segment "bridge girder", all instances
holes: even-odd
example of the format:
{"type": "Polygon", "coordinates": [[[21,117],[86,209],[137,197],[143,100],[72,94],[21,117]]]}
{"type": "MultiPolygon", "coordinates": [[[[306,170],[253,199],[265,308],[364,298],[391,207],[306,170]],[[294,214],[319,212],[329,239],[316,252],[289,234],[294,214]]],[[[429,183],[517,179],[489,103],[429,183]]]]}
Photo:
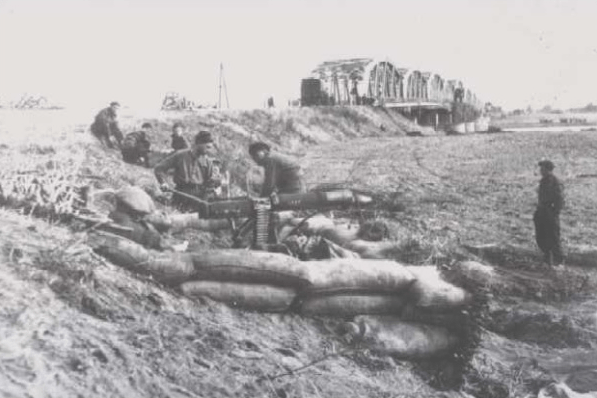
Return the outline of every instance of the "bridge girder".
{"type": "Polygon", "coordinates": [[[388,59],[355,58],[353,59],[323,62],[312,73],[312,77],[322,80],[321,88],[327,104],[348,105],[355,105],[363,103],[392,106],[399,104],[429,104],[445,110],[452,102],[459,100],[475,107],[480,103],[474,93],[459,80],[448,80],[436,73],[399,67],[388,59]]]}

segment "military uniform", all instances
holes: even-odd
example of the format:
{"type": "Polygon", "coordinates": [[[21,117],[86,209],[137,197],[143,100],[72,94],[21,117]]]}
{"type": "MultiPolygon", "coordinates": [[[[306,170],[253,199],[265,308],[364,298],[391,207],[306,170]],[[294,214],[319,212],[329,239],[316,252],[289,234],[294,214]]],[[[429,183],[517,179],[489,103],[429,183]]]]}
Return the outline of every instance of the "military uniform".
{"type": "MultiPolygon", "coordinates": [[[[215,190],[221,183],[218,179],[214,167],[213,161],[208,155],[195,155],[191,149],[186,149],[174,153],[163,160],[154,168],[155,174],[157,179],[160,184],[164,184],[168,170],[174,170],[173,179],[177,190],[204,200],[212,199],[215,195],[215,190]]],[[[175,193],[173,197],[173,204],[183,210],[192,210],[197,207],[195,202],[175,193]]]]}
{"type": "Polygon", "coordinates": [[[186,139],[181,135],[176,135],[172,134],[172,141],[171,146],[174,151],[176,151],[189,148],[189,145],[186,139]]]}
{"type": "Polygon", "coordinates": [[[109,148],[113,148],[114,146],[111,141],[112,136],[115,138],[119,146],[123,138],[123,134],[119,128],[116,118],[116,114],[112,108],[108,107],[100,111],[96,116],[94,122],[91,126],[91,131],[103,144],[109,148]]]}
{"type": "Polygon", "coordinates": [[[270,195],[275,191],[278,193],[301,193],[304,189],[301,179],[301,169],[299,165],[287,157],[274,153],[270,153],[264,160],[262,165],[264,168],[265,175],[261,193],[262,198],[270,195]]]}
{"type": "Polygon", "coordinates": [[[128,163],[135,164],[141,164],[149,168],[149,154],[151,145],[144,131],[139,131],[127,134],[122,142],[121,149],[123,160],[128,163]]]}
{"type": "Polygon", "coordinates": [[[161,235],[152,224],[144,221],[142,217],[135,217],[121,209],[118,209],[111,212],[108,217],[118,224],[131,230],[126,231],[119,231],[118,234],[142,245],[148,248],[159,250],[164,250],[166,246],[161,235]]]}
{"type": "Polygon", "coordinates": [[[546,262],[550,264],[554,262],[559,265],[563,259],[561,248],[560,235],[560,223],[559,216],[564,204],[564,199],[561,184],[553,174],[545,175],[541,180],[538,191],[538,205],[534,215],[534,220],[537,244],[544,254],[546,262]]]}

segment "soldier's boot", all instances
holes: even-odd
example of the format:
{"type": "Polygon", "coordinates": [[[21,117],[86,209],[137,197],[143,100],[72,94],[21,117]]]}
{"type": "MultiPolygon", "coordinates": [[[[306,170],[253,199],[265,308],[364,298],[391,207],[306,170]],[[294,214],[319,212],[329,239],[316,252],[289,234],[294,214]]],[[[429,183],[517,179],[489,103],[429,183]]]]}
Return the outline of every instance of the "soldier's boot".
{"type": "Polygon", "coordinates": [[[564,259],[560,248],[558,247],[553,250],[553,261],[555,266],[560,265],[563,263],[564,259]]]}

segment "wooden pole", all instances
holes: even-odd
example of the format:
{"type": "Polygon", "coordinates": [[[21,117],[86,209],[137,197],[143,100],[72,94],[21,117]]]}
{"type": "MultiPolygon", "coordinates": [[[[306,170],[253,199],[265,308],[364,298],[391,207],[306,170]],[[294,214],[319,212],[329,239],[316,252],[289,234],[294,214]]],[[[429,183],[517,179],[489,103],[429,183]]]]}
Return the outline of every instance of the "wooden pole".
{"type": "Polygon", "coordinates": [[[219,83],[218,98],[218,109],[221,109],[222,84],[223,70],[223,65],[224,64],[220,63],[219,83]]]}

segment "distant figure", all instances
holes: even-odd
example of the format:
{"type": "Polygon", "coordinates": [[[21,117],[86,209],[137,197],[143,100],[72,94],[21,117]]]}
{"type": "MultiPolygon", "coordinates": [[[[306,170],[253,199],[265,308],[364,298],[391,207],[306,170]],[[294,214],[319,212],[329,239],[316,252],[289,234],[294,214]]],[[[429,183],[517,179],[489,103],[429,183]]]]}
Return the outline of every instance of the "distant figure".
{"type": "Polygon", "coordinates": [[[268,108],[273,108],[275,107],[274,103],[274,99],[273,97],[269,97],[267,101],[267,104],[268,108]]]}
{"type": "Polygon", "coordinates": [[[249,152],[253,160],[260,166],[264,168],[264,181],[260,196],[263,197],[269,197],[273,192],[286,194],[291,193],[300,193],[304,191],[301,179],[301,170],[300,166],[287,157],[275,153],[271,153],[270,146],[263,142],[259,142],[249,145],[249,152]]]}
{"type": "Polygon", "coordinates": [[[184,130],[184,126],[181,122],[177,122],[173,125],[172,132],[171,136],[172,140],[171,146],[174,151],[176,151],[189,148],[189,144],[182,134],[183,134],[184,130]]]}
{"type": "MultiPolygon", "coordinates": [[[[214,166],[213,160],[210,156],[215,148],[213,139],[210,132],[202,131],[196,135],[192,148],[178,151],[162,160],[154,169],[155,175],[163,190],[167,192],[170,188],[166,182],[167,171],[174,170],[173,178],[175,185],[175,190],[202,200],[209,200],[215,198],[216,194],[216,190],[221,184],[214,166]]],[[[173,199],[173,204],[183,211],[192,211],[198,207],[196,202],[174,192],[173,199]]]]}
{"type": "Polygon", "coordinates": [[[120,105],[118,102],[112,102],[109,107],[102,110],[97,114],[93,123],[91,126],[91,131],[103,144],[109,148],[114,148],[111,137],[115,138],[119,147],[120,147],[123,135],[119,128],[117,120],[117,115],[120,105]]]}
{"type": "Polygon", "coordinates": [[[550,160],[543,160],[538,163],[542,177],[540,181],[538,192],[538,205],[534,215],[534,220],[537,244],[544,254],[545,262],[549,265],[558,265],[562,263],[563,259],[560,240],[560,223],[559,216],[564,204],[562,186],[553,173],[554,165],[550,160]]]}
{"type": "Polygon", "coordinates": [[[132,164],[142,165],[149,168],[149,155],[151,143],[148,139],[153,127],[150,123],[143,123],[141,131],[138,131],[127,134],[123,140],[121,146],[122,157],[125,162],[132,164]]]}

